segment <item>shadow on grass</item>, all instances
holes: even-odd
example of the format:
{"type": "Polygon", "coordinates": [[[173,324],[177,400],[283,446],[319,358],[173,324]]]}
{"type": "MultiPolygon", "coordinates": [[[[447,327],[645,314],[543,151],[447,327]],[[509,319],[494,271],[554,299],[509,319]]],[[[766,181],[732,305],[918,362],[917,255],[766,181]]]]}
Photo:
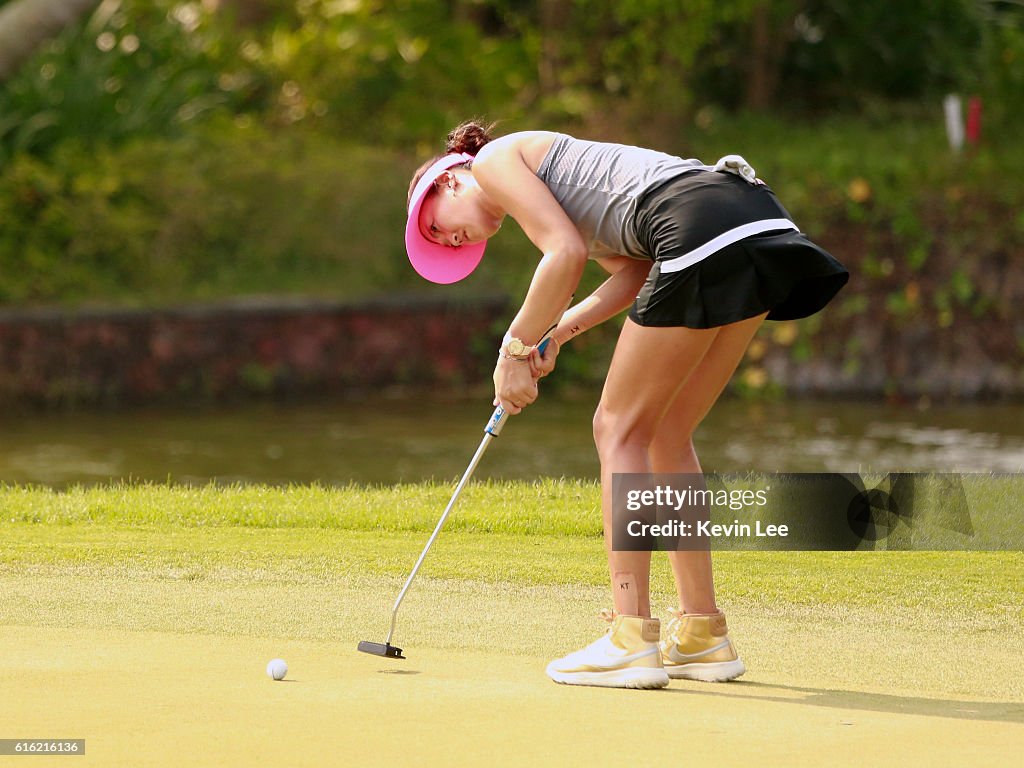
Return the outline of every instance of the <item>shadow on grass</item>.
{"type": "Polygon", "coordinates": [[[751,681],[734,681],[722,690],[692,687],[666,689],[673,693],[714,696],[728,696],[791,704],[806,705],[839,709],[951,718],[955,719],[1018,723],[1024,723],[1024,702],[983,702],[948,699],[935,699],[911,696],[789,686],[751,681]]]}

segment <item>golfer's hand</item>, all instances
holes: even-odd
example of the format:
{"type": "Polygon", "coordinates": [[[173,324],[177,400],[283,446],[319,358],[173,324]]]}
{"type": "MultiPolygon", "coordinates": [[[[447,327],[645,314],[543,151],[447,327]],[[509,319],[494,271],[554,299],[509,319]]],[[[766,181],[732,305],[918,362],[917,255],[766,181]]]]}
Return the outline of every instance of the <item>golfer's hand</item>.
{"type": "Polygon", "coordinates": [[[526,361],[511,360],[503,357],[499,357],[495,368],[493,377],[495,388],[495,396],[494,405],[500,404],[506,412],[514,415],[520,413],[526,406],[535,401],[538,395],[537,379],[533,375],[530,364],[526,361]]]}
{"type": "Polygon", "coordinates": [[[545,348],[543,355],[536,348],[532,351],[529,359],[529,363],[533,377],[537,379],[545,377],[554,370],[556,363],[556,359],[560,351],[560,344],[552,337],[545,348]]]}

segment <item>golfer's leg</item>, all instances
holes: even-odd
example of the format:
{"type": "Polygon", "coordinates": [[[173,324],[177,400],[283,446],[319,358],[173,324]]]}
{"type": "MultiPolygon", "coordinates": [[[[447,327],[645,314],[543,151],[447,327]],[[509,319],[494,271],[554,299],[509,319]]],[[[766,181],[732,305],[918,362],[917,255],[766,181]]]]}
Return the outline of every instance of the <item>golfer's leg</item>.
{"type": "Polygon", "coordinates": [[[668,405],[674,401],[680,388],[711,346],[719,329],[707,329],[642,327],[627,318],[616,347],[594,421],[594,435],[601,463],[602,505],[606,550],[616,612],[650,617],[649,581],[651,552],[614,552],[612,546],[612,489],[614,473],[648,473],[652,471],[649,448],[668,405]]]}
{"type": "MultiPolygon", "coordinates": [[[[650,459],[653,472],[699,474],[702,470],[692,442],[693,433],[718,399],[741,360],[751,340],[765,317],[761,315],[722,328],[693,372],[676,395],[665,414],[650,445],[650,459]]],[[[669,553],[681,609],[687,613],[699,614],[716,612],[710,551],[682,551],[669,553]]]]}
{"type": "MultiPolygon", "coordinates": [[[[669,553],[682,610],[670,610],[661,626],[662,638],[660,645],[663,667],[670,678],[725,682],[741,676],[747,670],[730,636],[726,617],[716,606],[710,550],[669,553]]],[[[701,468],[692,443],[693,432],[718,398],[739,362],[763,316],[720,328],[714,341],[666,411],[650,447],[651,465],[656,472],[700,473],[701,468]]]]}

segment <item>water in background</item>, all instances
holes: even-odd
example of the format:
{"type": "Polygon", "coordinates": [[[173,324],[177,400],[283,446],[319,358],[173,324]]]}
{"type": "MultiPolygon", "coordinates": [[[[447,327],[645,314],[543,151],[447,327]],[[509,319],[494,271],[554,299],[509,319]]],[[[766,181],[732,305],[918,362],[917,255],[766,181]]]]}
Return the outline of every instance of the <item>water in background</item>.
{"type": "MultiPolygon", "coordinates": [[[[229,408],[7,417],[0,419],[0,482],[41,484],[56,487],[124,479],[195,484],[240,482],[278,484],[319,482],[326,484],[412,482],[430,478],[448,481],[461,475],[481,440],[483,428],[492,410],[488,401],[429,401],[378,398],[308,405],[253,405],[229,408]]],[[[1014,406],[960,405],[921,410],[866,403],[781,402],[755,404],[728,398],[718,403],[695,436],[704,471],[870,471],[1024,472],[1024,410],[1014,406]]],[[[596,477],[598,465],[590,434],[591,415],[597,396],[570,400],[543,397],[521,416],[513,417],[480,464],[475,477],[530,479],[540,476],[596,477]]]]}

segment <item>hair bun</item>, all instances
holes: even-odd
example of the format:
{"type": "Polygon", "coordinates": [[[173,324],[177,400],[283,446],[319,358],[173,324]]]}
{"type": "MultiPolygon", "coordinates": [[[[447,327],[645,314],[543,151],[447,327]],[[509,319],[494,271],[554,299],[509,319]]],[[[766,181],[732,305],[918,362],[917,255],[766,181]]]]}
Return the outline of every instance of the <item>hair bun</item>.
{"type": "Polygon", "coordinates": [[[465,153],[475,156],[481,148],[492,140],[490,131],[494,128],[494,124],[485,124],[470,120],[462,123],[451,131],[447,136],[446,153],[465,153]]]}

